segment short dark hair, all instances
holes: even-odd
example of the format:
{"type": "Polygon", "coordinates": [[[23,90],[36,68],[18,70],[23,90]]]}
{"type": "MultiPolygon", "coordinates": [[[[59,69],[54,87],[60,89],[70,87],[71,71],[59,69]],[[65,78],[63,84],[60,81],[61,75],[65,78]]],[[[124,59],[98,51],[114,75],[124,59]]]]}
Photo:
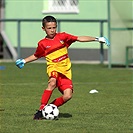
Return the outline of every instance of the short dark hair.
{"type": "Polygon", "coordinates": [[[47,16],[43,18],[42,21],[42,26],[45,27],[45,23],[49,22],[53,22],[57,23],[56,19],[52,16],[47,16]]]}

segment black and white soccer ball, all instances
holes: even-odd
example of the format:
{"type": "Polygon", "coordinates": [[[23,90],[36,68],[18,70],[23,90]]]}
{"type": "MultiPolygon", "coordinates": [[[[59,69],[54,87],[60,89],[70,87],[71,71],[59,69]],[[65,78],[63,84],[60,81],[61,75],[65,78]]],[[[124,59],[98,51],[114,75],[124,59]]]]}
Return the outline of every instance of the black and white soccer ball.
{"type": "Polygon", "coordinates": [[[42,111],[42,114],[45,119],[50,120],[58,119],[59,111],[59,110],[56,105],[52,104],[47,104],[49,105],[46,105],[42,111]]]}

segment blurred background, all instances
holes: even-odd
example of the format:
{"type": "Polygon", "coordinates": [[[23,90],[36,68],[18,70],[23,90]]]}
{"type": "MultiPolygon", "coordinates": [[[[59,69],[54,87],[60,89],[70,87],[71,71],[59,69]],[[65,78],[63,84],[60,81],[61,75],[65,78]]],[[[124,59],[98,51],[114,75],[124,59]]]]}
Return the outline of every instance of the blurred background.
{"type": "Polygon", "coordinates": [[[42,27],[41,22],[42,18],[48,15],[52,15],[58,20],[58,25],[57,32],[66,32],[75,35],[87,35],[97,37],[101,36],[105,36],[111,41],[111,46],[107,47],[106,45],[95,42],[87,43],[82,43],[74,42],[69,49],[69,54],[72,62],[85,62],[100,63],[102,64],[107,63],[110,69],[113,65],[121,65],[127,67],[132,66],[133,60],[133,7],[133,2],[129,0],[118,1],[112,0],[58,0],[0,0],[0,58],[2,61],[9,60],[14,61],[19,58],[24,58],[34,53],[37,46],[38,41],[45,37],[45,32],[40,28],[42,27]]]}

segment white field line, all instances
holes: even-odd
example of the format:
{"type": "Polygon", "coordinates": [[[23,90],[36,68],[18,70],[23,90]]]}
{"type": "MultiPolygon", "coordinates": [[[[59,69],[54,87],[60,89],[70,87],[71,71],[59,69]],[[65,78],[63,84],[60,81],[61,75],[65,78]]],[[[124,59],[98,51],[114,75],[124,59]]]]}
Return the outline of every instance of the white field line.
{"type": "MultiPolygon", "coordinates": [[[[86,85],[93,84],[91,85],[96,84],[127,84],[127,83],[129,84],[133,84],[133,81],[129,81],[125,82],[126,81],[122,82],[73,82],[73,84],[78,85],[86,85]]],[[[34,85],[38,85],[38,84],[42,85],[46,85],[49,83],[45,82],[47,83],[3,83],[5,84],[1,83],[0,84],[2,86],[22,86],[20,85],[26,86],[31,85],[29,86],[34,85]]]]}

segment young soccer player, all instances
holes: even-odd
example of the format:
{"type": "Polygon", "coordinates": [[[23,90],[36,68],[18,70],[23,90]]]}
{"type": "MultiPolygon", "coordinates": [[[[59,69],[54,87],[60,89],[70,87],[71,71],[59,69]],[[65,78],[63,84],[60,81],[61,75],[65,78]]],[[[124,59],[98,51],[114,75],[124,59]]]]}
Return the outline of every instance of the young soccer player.
{"type": "Polygon", "coordinates": [[[96,41],[104,43],[106,43],[108,47],[110,44],[107,38],[103,37],[99,37],[81,36],[75,36],[64,32],[60,33],[56,33],[57,23],[56,19],[52,16],[47,16],[42,19],[42,28],[46,33],[46,37],[41,40],[38,42],[38,46],[35,53],[32,55],[24,59],[19,59],[16,61],[16,65],[19,69],[23,68],[25,64],[36,60],[44,56],[47,62],[47,72],[49,79],[47,88],[44,91],[42,95],[40,108],[39,109],[34,115],[34,120],[38,120],[42,119],[42,111],[41,111],[48,103],[52,93],[55,88],[58,87],[58,89],[62,94],[61,96],[57,98],[54,101],[50,102],[58,107],[62,105],[68,101],[72,98],[73,90],[72,78],[71,69],[71,63],[69,58],[67,49],[72,43],[76,41],[83,42],[87,42],[96,41]]]}

